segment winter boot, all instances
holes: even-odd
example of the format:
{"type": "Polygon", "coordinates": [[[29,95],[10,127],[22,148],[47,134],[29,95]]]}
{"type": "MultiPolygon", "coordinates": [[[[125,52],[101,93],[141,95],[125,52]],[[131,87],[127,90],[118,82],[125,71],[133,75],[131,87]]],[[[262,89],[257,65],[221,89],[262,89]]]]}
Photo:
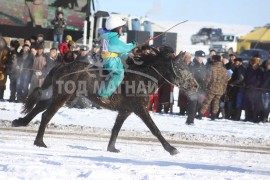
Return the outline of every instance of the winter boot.
{"type": "Polygon", "coordinates": [[[217,113],[211,113],[211,119],[212,121],[216,119],[217,113]]]}
{"type": "Polygon", "coordinates": [[[222,119],[225,119],[225,108],[223,108],[221,109],[222,119]]]}
{"type": "Polygon", "coordinates": [[[263,123],[267,123],[268,121],[269,112],[267,110],[263,112],[263,123]]]}

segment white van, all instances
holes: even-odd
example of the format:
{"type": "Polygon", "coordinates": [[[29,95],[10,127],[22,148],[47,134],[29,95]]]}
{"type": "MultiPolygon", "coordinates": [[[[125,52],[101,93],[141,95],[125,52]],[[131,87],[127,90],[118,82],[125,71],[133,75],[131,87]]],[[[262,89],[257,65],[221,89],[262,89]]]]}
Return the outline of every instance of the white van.
{"type": "Polygon", "coordinates": [[[237,51],[237,43],[240,36],[238,35],[231,35],[227,34],[229,35],[222,35],[219,41],[213,42],[210,46],[209,50],[211,50],[213,49],[219,53],[228,53],[230,54],[237,51]]]}

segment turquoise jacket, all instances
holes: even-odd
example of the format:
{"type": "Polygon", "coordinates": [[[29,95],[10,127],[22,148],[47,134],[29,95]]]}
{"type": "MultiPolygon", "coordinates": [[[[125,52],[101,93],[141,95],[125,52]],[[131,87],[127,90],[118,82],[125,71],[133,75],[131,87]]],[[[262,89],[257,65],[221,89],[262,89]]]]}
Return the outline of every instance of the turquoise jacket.
{"type": "Polygon", "coordinates": [[[121,83],[124,77],[124,68],[122,63],[121,58],[126,57],[127,57],[128,52],[132,50],[136,45],[132,43],[127,44],[123,42],[119,39],[119,37],[118,33],[109,31],[102,34],[101,33],[101,37],[103,41],[102,47],[102,51],[106,51],[112,53],[117,53],[119,57],[112,57],[103,59],[103,66],[108,72],[109,70],[109,77],[107,81],[101,82],[100,88],[98,92],[98,95],[102,97],[108,98],[114,93],[117,88],[121,83]]]}

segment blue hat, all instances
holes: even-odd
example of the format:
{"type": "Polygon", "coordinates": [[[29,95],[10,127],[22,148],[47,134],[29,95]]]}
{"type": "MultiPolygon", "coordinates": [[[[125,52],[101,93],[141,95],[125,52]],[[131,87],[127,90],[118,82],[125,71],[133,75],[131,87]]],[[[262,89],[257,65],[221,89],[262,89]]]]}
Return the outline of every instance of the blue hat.
{"type": "Polygon", "coordinates": [[[195,52],[195,56],[204,57],[205,57],[205,52],[201,50],[195,52]]]}

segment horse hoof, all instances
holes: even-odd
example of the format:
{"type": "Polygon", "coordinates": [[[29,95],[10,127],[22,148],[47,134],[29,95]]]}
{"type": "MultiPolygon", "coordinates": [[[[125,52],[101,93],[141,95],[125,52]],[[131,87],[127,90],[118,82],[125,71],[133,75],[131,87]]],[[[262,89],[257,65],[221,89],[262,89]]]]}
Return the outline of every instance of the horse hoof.
{"type": "Polygon", "coordinates": [[[109,148],[106,150],[110,152],[119,153],[121,151],[115,148],[109,148]]]}
{"type": "Polygon", "coordinates": [[[22,118],[18,118],[20,119],[13,120],[12,123],[12,127],[18,127],[23,126],[27,126],[27,124],[22,121],[22,118]]]}
{"type": "Polygon", "coordinates": [[[171,151],[170,154],[171,155],[175,155],[179,153],[180,152],[176,149],[175,149],[171,151]]]}
{"type": "Polygon", "coordinates": [[[34,146],[35,145],[39,147],[42,147],[47,148],[46,144],[42,141],[39,141],[35,140],[34,142],[34,146]]]}

